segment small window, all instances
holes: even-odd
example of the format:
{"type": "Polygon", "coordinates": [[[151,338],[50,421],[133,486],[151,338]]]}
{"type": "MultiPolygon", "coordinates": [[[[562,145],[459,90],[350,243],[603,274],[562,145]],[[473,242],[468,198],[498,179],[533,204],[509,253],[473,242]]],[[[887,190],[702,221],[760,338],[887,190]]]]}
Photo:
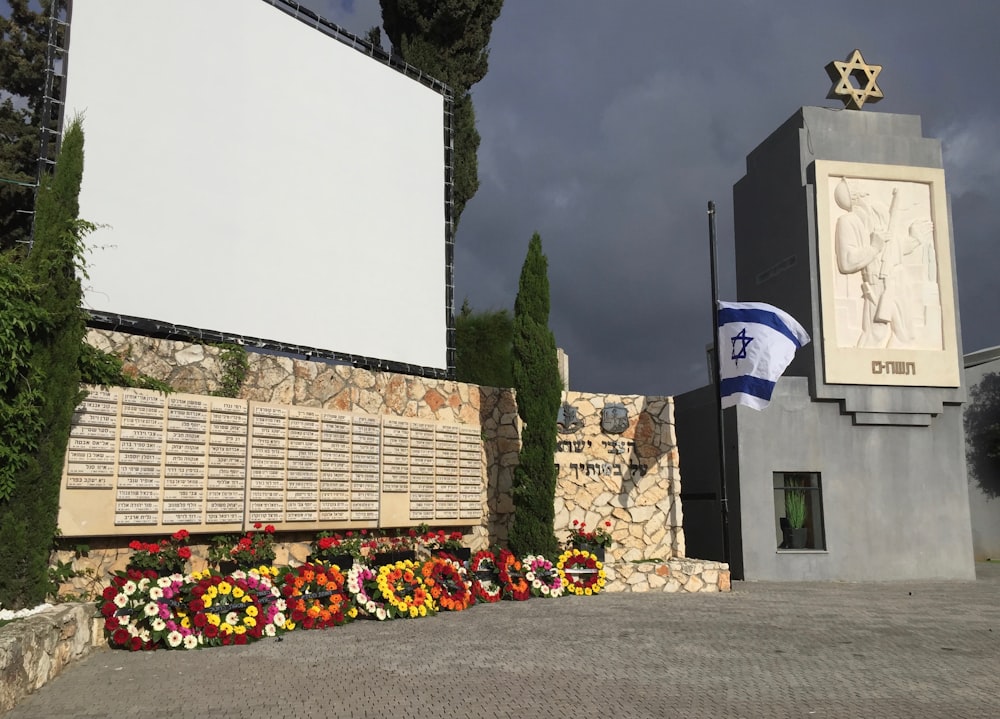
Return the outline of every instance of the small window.
{"type": "Polygon", "coordinates": [[[779,550],[826,550],[825,542],[820,475],[815,472],[775,472],[773,476],[774,489],[777,545],[779,550]]]}

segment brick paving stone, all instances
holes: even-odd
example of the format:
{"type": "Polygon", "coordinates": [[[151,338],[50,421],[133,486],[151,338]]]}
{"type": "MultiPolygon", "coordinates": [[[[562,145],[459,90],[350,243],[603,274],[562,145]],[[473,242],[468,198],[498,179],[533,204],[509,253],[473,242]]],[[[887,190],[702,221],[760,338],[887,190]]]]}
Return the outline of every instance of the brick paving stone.
{"type": "Polygon", "coordinates": [[[900,717],[994,718],[1000,716],[1000,564],[981,564],[977,582],[813,583],[733,583],[733,592],[709,594],[626,593],[486,605],[421,620],[363,621],[324,631],[303,631],[245,646],[183,652],[131,653],[107,650],[94,653],[21,702],[4,719],[84,719],[167,716],[173,719],[202,719],[211,715],[313,718],[525,717],[536,716],[813,718],[900,717]]]}

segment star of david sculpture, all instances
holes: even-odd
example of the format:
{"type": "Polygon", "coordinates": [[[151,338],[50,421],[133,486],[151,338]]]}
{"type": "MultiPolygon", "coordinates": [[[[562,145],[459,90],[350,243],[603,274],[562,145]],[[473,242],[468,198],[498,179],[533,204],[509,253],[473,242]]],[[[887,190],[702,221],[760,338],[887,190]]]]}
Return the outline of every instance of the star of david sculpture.
{"type": "Polygon", "coordinates": [[[866,102],[873,104],[885,97],[875,81],[882,69],[881,65],[866,64],[860,50],[856,49],[843,61],[832,61],[824,67],[834,85],[826,97],[830,99],[841,99],[847,109],[861,110],[866,102]],[[852,78],[857,84],[852,83],[852,78]]]}

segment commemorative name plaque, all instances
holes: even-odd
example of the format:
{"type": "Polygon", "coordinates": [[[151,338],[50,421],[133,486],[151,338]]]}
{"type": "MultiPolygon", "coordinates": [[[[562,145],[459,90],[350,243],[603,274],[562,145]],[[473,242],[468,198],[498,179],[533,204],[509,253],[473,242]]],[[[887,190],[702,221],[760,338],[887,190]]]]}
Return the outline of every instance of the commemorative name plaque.
{"type": "Polygon", "coordinates": [[[155,490],[127,489],[118,489],[116,492],[116,499],[124,501],[135,500],[153,500],[155,501],[159,499],[159,492],[155,490]]]}
{"type": "Polygon", "coordinates": [[[459,520],[476,520],[482,517],[482,509],[485,496],[484,486],[482,480],[482,445],[481,430],[477,427],[459,426],[459,451],[457,463],[459,490],[459,520]]]}
{"type": "Polygon", "coordinates": [[[128,439],[143,442],[147,451],[122,451],[120,444],[118,449],[116,478],[118,486],[133,489],[145,488],[148,499],[141,501],[115,501],[113,524],[128,526],[160,523],[162,481],[164,474],[164,454],[163,449],[166,412],[166,401],[162,395],[131,390],[124,390],[116,402],[118,410],[116,417],[105,416],[115,420],[115,426],[144,435],[128,439]]]}
{"type": "Polygon", "coordinates": [[[59,524],[65,536],[167,534],[182,525],[194,533],[230,533],[250,528],[254,522],[272,523],[279,529],[367,528],[409,526],[434,521],[479,523],[483,515],[482,443],[479,427],[195,395],[163,394],[143,389],[87,388],[87,395],[74,413],[64,465],[59,524]]]}

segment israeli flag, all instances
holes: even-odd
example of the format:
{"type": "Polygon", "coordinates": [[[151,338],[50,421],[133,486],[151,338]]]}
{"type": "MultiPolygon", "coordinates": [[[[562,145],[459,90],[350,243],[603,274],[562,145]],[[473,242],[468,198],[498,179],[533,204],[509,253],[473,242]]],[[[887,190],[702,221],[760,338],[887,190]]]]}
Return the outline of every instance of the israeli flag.
{"type": "Polygon", "coordinates": [[[809,336],[798,322],[784,311],[765,303],[741,303],[719,302],[718,327],[721,403],[723,408],[741,404],[761,411],[769,404],[775,384],[793,358],[797,349],[810,342],[809,336]]]}

